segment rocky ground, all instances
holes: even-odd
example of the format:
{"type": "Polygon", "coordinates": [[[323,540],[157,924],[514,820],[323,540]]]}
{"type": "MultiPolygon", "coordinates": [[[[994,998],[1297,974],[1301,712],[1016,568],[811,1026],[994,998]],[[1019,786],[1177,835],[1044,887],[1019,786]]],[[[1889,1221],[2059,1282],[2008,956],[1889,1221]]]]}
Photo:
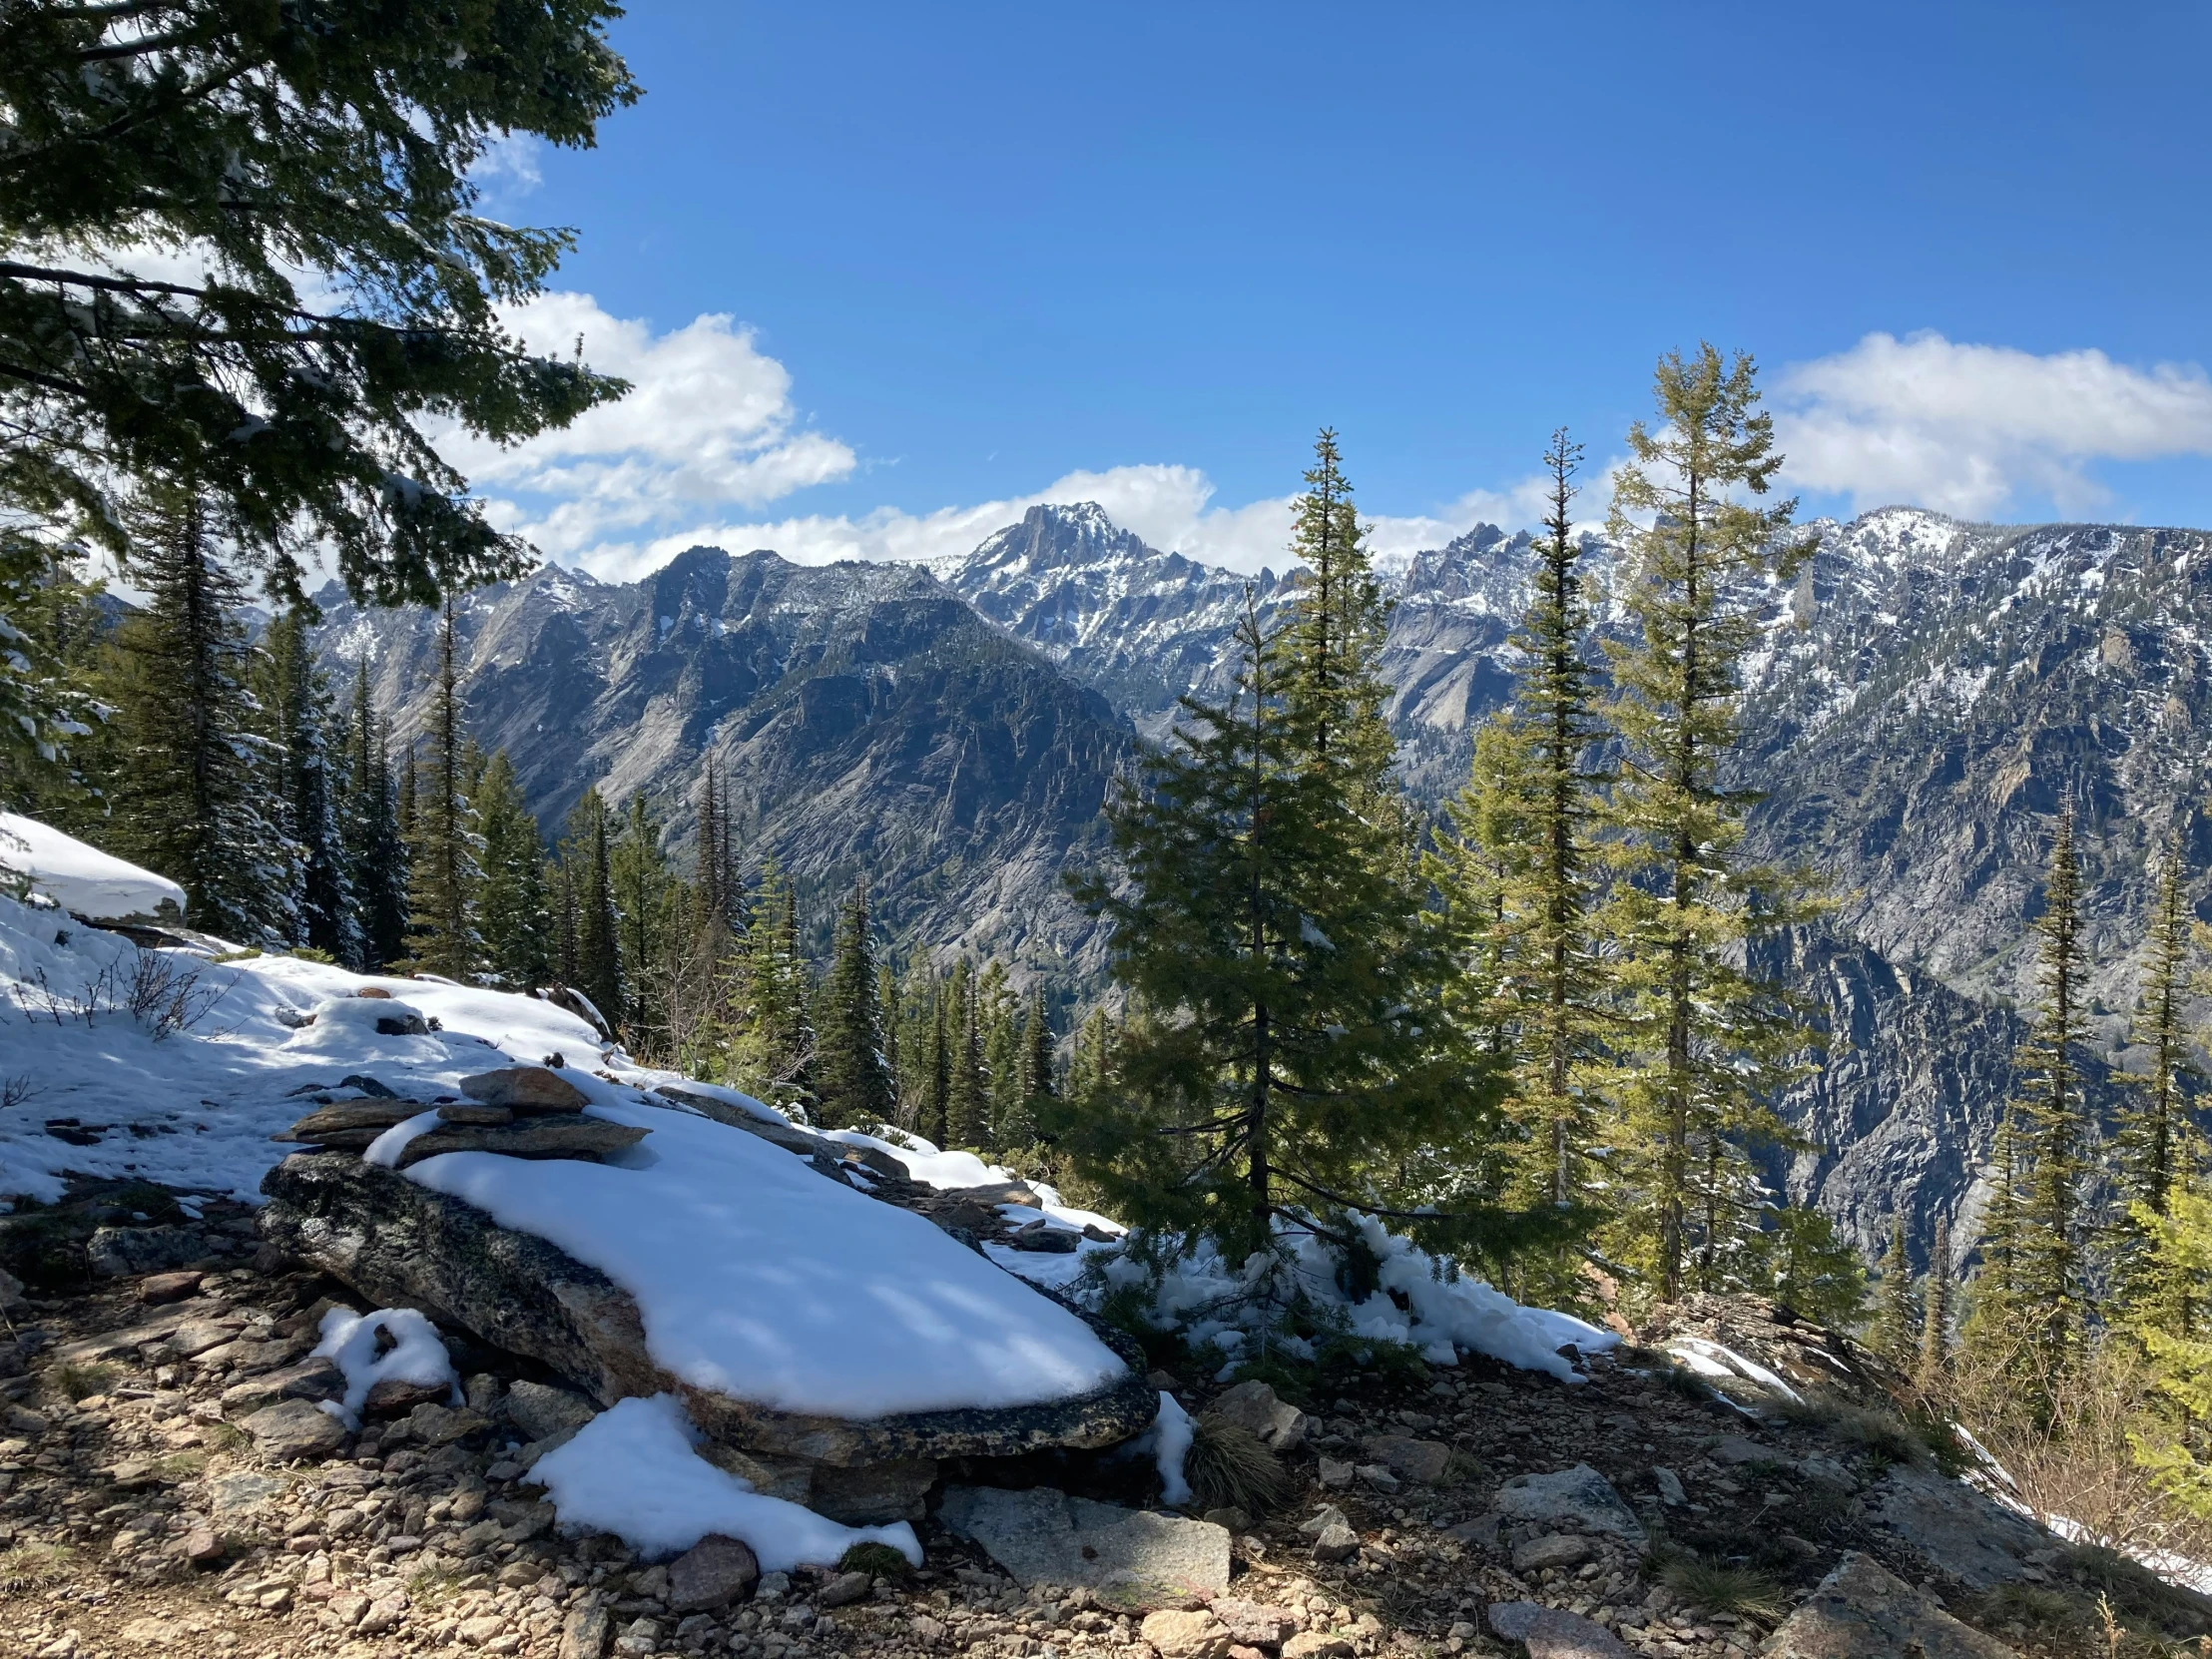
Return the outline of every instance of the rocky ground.
{"type": "MultiPolygon", "coordinates": [[[[1886,1566],[1927,1619],[1936,1603],[2005,1645],[1985,1646],[1946,1619],[1926,1653],[2067,1655],[2109,1651],[2086,1607],[2095,1587],[2114,1589],[2122,1623],[2184,1636],[2195,1609],[2055,1546],[2009,1554],[2003,1584],[1941,1540],[1952,1521],[1924,1518],[1919,1537],[1894,1488],[1916,1458],[1911,1446],[1850,1413],[1802,1423],[1754,1422],[1646,1357],[1596,1363],[1583,1386],[1482,1365],[1360,1384],[1275,1418],[1294,1494],[1263,1518],[1216,1512],[1235,1535],[1228,1593],[1120,1606],[1092,1591],[1017,1581],[933,1518],[920,1525],[928,1563],[914,1574],[769,1574],[744,1594],[745,1566],[706,1555],[670,1566],[641,1563],[613,1537],[562,1537],[524,1467],[558,1425],[560,1395],[501,1355],[461,1349],[465,1407],[391,1389],[356,1437],[294,1397],[323,1310],[353,1301],[340,1285],[263,1254],[246,1260],[246,1217],[213,1208],[202,1232],[234,1252],[183,1271],[101,1278],[75,1294],[17,1303],[0,1337],[0,1620],[10,1653],[77,1659],[155,1652],[385,1659],[447,1649],[559,1659],[717,1654],[776,1659],[835,1654],[1150,1659],[1337,1659],[1387,1654],[1519,1653],[1559,1655],[1906,1652],[1899,1646],[1769,1643],[1778,1624],[1843,1565],[1886,1566]]],[[[1220,1390],[1163,1377],[1196,1413],[1220,1390]]],[[[2130,1635],[2116,1652],[2184,1651],[2130,1635]]]]}

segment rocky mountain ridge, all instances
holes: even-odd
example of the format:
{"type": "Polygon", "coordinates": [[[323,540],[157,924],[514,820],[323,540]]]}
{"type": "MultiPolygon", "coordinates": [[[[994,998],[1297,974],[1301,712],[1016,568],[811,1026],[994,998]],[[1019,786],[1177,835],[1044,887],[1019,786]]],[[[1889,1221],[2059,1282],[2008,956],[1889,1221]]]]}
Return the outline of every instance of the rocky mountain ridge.
{"type": "MultiPolygon", "coordinates": [[[[1825,934],[1790,946],[1843,1044],[1786,1105],[1814,1150],[1773,1157],[1774,1177],[1877,1251],[1900,1210],[1923,1248],[1937,1213],[1970,1240],[1977,1174],[2010,1082],[2018,1003],[2033,992],[2027,940],[2054,812],[2070,799],[2082,829],[2100,1065],[2123,1063],[2137,947],[2155,850],[2178,833],[2203,891],[2209,835],[2197,804],[2212,727],[2212,571],[2200,532],[2109,526],[1973,526],[1908,507],[1806,526],[1818,548],[1795,584],[1762,596],[1769,632],[1747,675],[1742,782],[1767,794],[1750,827],[1756,855],[1816,867],[1838,904],[1825,934]]],[[[711,750],[742,792],[748,835],[799,872],[819,899],[868,869],[886,922],[901,937],[1010,952],[1028,971],[1089,976],[1103,964],[1102,939],[1065,897],[1058,871],[1099,850],[1097,811],[1134,735],[1162,732],[1181,693],[1219,691],[1246,600],[1271,613],[1294,591],[1285,575],[1244,576],[1150,547],[1088,505],[1036,507],[940,573],[889,565],[793,566],[773,554],[694,549],[643,582],[618,586],[554,568],[463,602],[467,708],[478,738],[514,754],[533,808],[550,830],[589,781],[617,800],[642,787],[667,817],[672,845],[687,844],[700,758],[711,750]]],[[[1389,575],[1395,607],[1383,661],[1407,787],[1433,805],[1463,783],[1473,726],[1510,694],[1515,626],[1534,574],[1531,538],[1484,524],[1389,575]]],[[[431,618],[355,612],[334,604],[322,639],[334,669],[368,656],[378,705],[418,727],[430,678],[431,618]]],[[[1608,554],[1591,551],[1602,606],[1608,554]]]]}

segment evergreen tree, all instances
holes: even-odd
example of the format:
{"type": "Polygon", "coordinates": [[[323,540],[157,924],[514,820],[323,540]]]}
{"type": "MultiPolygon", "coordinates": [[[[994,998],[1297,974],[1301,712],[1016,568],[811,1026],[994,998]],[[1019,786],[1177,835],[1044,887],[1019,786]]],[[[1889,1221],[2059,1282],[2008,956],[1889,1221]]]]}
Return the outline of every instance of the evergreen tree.
{"type": "Polygon", "coordinates": [[[480,904],[482,937],[491,972],[506,986],[523,991],[548,983],[553,976],[552,916],[545,885],[546,860],[539,828],[526,806],[512,763],[503,750],[491,754],[475,789],[479,824],[483,839],[483,882],[480,904]]]}
{"type": "Polygon", "coordinates": [[[2168,1190],[2166,1210],[2154,1213],[2144,1201],[2135,1202],[2149,1257],[2142,1277],[2162,1289],[2129,1328],[2151,1359],[2155,1386],[2168,1420],[2141,1419],[2129,1437],[2138,1461],[2167,1495],[2198,1519],[2212,1518],[2212,1338],[2202,1314],[2212,1296],[2212,1199],[2195,1180],[2178,1176],[2168,1190]]]}
{"type": "Polygon", "coordinates": [[[1872,1346],[1902,1370],[1911,1366],[1921,1346],[1920,1311],[1914,1292],[1903,1213],[1894,1216],[1890,1245],[1882,1263],[1877,1317],[1872,1346]]]}
{"type": "Polygon", "coordinates": [[[1921,1342],[1916,1383],[1924,1397],[1935,1397],[1943,1385],[1948,1361],[1952,1316],[1952,1263],[1948,1217],[1937,1216],[1925,1285],[1925,1298],[1921,1323],[1921,1342]]]}
{"type": "Polygon", "coordinates": [[[728,860],[721,815],[720,793],[712,754],[705,758],[700,798],[695,863],[695,884],[700,902],[708,913],[727,914],[728,895],[723,887],[728,860]]]}
{"type": "Polygon", "coordinates": [[[1630,460],[1617,475],[1609,532],[1622,552],[1623,601],[1639,637],[1607,648],[1617,692],[1606,711],[1624,752],[1607,819],[1618,867],[1608,911],[1639,1054],[1620,1087],[1641,1184],[1624,1214],[1622,1255],[1643,1265],[1662,1299],[1678,1297],[1693,1266],[1710,1281],[1725,1238],[1744,1229],[1741,1213],[1721,1213],[1730,1191],[1711,1181],[1697,1194],[1697,1170],[1726,1162],[1720,1143],[1781,1133],[1770,1107],[1808,1038],[1778,993],[1735,964],[1744,942],[1796,916],[1789,879],[1777,871],[1742,867],[1735,855],[1751,794],[1728,787],[1723,770],[1737,739],[1740,664],[1761,636],[1753,605],[1770,584],[1788,580],[1811,548],[1784,540],[1795,502],[1759,506],[1783,460],[1773,447],[1772,417],[1759,411],[1753,362],[1704,346],[1689,360],[1671,352],[1656,368],[1657,427],[1638,422],[1629,431],[1630,460]]]}
{"type": "Polygon", "coordinates": [[[1012,1109],[1000,1117],[999,1144],[1008,1148],[1031,1147],[1042,1141],[1042,1122],[1051,1115],[1057,1094],[1053,1072],[1054,1045],[1049,1016],[1041,987],[1033,987],[1024,1007],[1014,1040],[1015,1066],[1012,1109]]]}
{"type": "Polygon", "coordinates": [[[2087,1039],[2082,1003],[2085,968],[2080,941],[2080,890],[2070,806],[2061,810],[2045,883],[2043,912],[2033,925],[2039,944],[2039,1007],[2028,1037],[2019,1052],[2019,1120],[2024,1129],[2024,1176],[2013,1270],[2019,1334],[2030,1386],[2046,1387],[2079,1353],[2088,1306],[2081,1236],[2087,1117],[2075,1048],[2087,1039]]]}
{"type": "Polygon", "coordinates": [[[400,790],[391,767],[389,726],[372,711],[365,658],[357,667],[346,737],[345,829],[347,861],[351,874],[364,966],[372,970],[398,959],[404,952],[408,863],[402,828],[400,790]]]}
{"type": "Polygon", "coordinates": [[[1787,1204],[1772,1209],[1754,1250],[1759,1276],[1750,1282],[1796,1314],[1836,1330],[1852,1330],[1863,1317],[1866,1298],[1866,1271],[1857,1251],[1836,1236],[1832,1220],[1820,1212],[1787,1204]]]}
{"type": "Polygon", "coordinates": [[[865,885],[856,888],[839,919],[830,969],[818,1001],[820,1122],[828,1126],[870,1130],[893,1119],[895,1112],[892,1072],[884,1052],[884,1018],[878,998],[878,976],[870,935],[865,885]]]}
{"type": "Polygon", "coordinates": [[[884,1121],[897,1125],[910,1124],[911,1104],[907,1097],[907,1076],[904,1066],[906,1025],[897,976],[888,960],[880,959],[876,966],[876,1005],[882,1033],[881,1052],[893,1095],[893,1111],[884,1121]]]}
{"type": "Polygon", "coordinates": [[[2167,845],[2153,906],[2143,979],[2130,1032],[2130,1044],[2148,1051],[2147,1069],[2140,1073],[2114,1073],[2114,1080],[2131,1085],[2132,1102],[2121,1116],[2117,1129],[2120,1187],[2128,1206],[2117,1232],[2114,1279],[2123,1305],[2142,1294],[2147,1243],[2137,1211],[2163,1215],[2176,1177],[2176,1150],[2184,1120],[2183,1081],[2195,1074],[2186,1004],[2192,986],[2195,924],[2184,883],[2186,873],[2177,836],[2167,845]]]}
{"type": "Polygon", "coordinates": [[[466,791],[468,746],[460,703],[455,603],[449,595],[442,604],[438,649],[438,675],[429,716],[427,768],[418,781],[410,851],[409,928],[406,943],[411,969],[462,982],[473,980],[484,966],[483,943],[476,926],[476,905],[482,877],[474,809],[466,791]]]}
{"type": "MultiPolygon", "coordinates": [[[[1560,429],[1544,455],[1551,490],[1534,596],[1513,640],[1522,655],[1512,702],[1477,735],[1475,775],[1447,812],[1452,829],[1425,862],[1461,958],[1460,984],[1472,988],[1472,1005],[1461,1010],[1485,1039],[1513,1055],[1513,1104],[1529,1135],[1523,1183],[1530,1197],[1562,1208],[1586,1202],[1596,1178],[1587,1163],[1602,1114],[1598,1093],[1609,1012],[1595,916],[1602,881],[1588,837],[1606,778],[1589,761],[1606,732],[1594,714],[1589,612],[1570,510],[1581,449],[1560,429]]],[[[1577,1257],[1555,1263],[1551,1296],[1569,1295],[1577,1257]]]]}
{"type": "Polygon", "coordinates": [[[53,565],[0,533],[0,809],[24,814],[79,835],[98,839],[107,808],[98,782],[114,774],[96,686],[113,628],[101,601],[106,584],[82,579],[66,564],[53,565]]]}
{"type": "Polygon", "coordinates": [[[1445,967],[1425,928],[1387,773],[1391,752],[1373,655],[1384,618],[1328,432],[1298,508],[1299,548],[1311,562],[1283,628],[1263,630],[1250,599],[1238,629],[1239,664],[1228,699],[1216,705],[1189,699],[1167,746],[1146,757],[1142,782],[1115,801],[1108,817],[1126,882],[1080,884],[1083,900],[1112,924],[1115,977],[1151,1016],[1124,1034],[1111,1082],[1054,1108],[1044,1129],[1130,1221],[1160,1231],[1211,1234],[1233,1261],[1274,1242],[1278,1223],[1350,1242],[1343,1212],[1406,1213],[1418,1232],[1468,1225],[1476,1212],[1448,1180],[1407,1181],[1416,1160],[1424,1176],[1486,1130],[1497,1084],[1453,1044],[1437,1001],[1445,967]]]}
{"type": "Polygon", "coordinates": [[[411,850],[417,830],[419,782],[419,770],[414,746],[410,744],[403,754],[396,795],[396,813],[402,838],[408,849],[407,860],[411,883],[412,855],[411,850]]]}
{"type": "Polygon", "coordinates": [[[817,1107],[818,1062],[817,1041],[812,1019],[810,973],[800,950],[796,894],[772,857],[764,860],[756,899],[755,920],[747,938],[742,980],[743,1005],[736,1020],[732,1070],[736,1085],[766,1102],[806,1116],[817,1107]]]}
{"type": "Polygon", "coordinates": [[[589,1000],[613,1030],[625,1005],[624,974],[619,942],[620,921],[614,897],[608,817],[604,799],[595,787],[587,789],[569,816],[562,851],[564,878],[574,919],[574,965],[568,982],[589,1000]]]}
{"type": "Polygon", "coordinates": [[[927,1064],[917,1114],[918,1130],[922,1137],[941,1148],[951,1145],[950,1130],[953,1059],[952,1000],[942,983],[934,984],[928,1000],[927,1064]]]}
{"type": "Polygon", "coordinates": [[[978,1027],[978,998],[974,970],[964,957],[955,962],[945,985],[948,1081],[946,1132],[951,1146],[986,1152],[992,1148],[989,1088],[984,1072],[981,1034],[978,1027]]]}
{"type": "Polygon", "coordinates": [[[107,841],[115,852],[183,884],[192,925],[248,943],[291,940],[297,927],[294,846],[264,806],[278,799],[278,770],[272,747],[255,731],[260,713],[249,688],[252,653],[240,620],[245,591],[217,553],[203,503],[188,493],[163,495],[145,519],[130,570],[147,595],[147,605],[119,627],[103,679],[104,698],[113,708],[116,772],[107,841]]]}
{"type": "Polygon", "coordinates": [[[611,847],[611,873],[618,924],[619,954],[625,968],[626,999],[618,1015],[628,1044],[640,1054],[663,1054],[668,1027],[668,1008],[665,993],[665,959],[670,943],[666,909],[671,875],[660,843],[661,826],[640,791],[631,796],[621,829],[611,847]]]}
{"type": "Polygon", "coordinates": [[[262,727],[278,773],[276,803],[281,826],[294,845],[294,884],[289,906],[295,917],[291,942],[321,952],[342,965],[357,969],[364,964],[365,947],[345,830],[344,771],[330,744],[335,715],[325,677],[316,666],[306,631],[315,618],[303,603],[280,611],[269,627],[255,664],[262,727]]]}

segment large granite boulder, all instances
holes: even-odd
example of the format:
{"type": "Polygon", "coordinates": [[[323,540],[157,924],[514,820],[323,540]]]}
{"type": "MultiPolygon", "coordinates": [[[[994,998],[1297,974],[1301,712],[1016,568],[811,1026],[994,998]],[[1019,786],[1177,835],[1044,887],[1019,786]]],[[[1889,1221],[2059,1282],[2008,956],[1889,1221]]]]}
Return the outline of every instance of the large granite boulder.
{"type": "Polygon", "coordinates": [[[265,1177],[262,1232],[277,1248],[315,1265],[380,1305],[412,1307],[507,1351],[537,1359],[604,1406],[629,1395],[675,1393],[711,1442],[762,1459],[804,1465],[825,1502],[850,1519],[897,1518],[911,1512],[915,1479],[941,1458],[1011,1456],[1057,1448],[1099,1448],[1129,1439],[1149,1426],[1159,1407],[1139,1353],[1125,1335],[1076,1310],[1128,1367],[1116,1380],[1082,1395],[1030,1405],[910,1412],[863,1420],[781,1411],[694,1385],[660,1368],[648,1352],[641,1314],[631,1296],[602,1273],[533,1235],[503,1228],[481,1209],[418,1184],[393,1170],[346,1158],[301,1154],[287,1158],[265,1177]],[[853,1512],[877,1499],[890,1513],[877,1517],[853,1512]],[[863,1472],[894,1464],[897,1478],[875,1480],[863,1472]]]}

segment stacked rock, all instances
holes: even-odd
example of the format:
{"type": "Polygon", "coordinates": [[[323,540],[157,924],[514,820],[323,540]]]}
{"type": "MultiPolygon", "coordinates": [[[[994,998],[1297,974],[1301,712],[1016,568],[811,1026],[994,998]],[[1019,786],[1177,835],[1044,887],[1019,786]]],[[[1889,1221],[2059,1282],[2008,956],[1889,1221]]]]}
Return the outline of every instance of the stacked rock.
{"type": "MultiPolygon", "coordinates": [[[[466,1100],[443,1097],[432,1103],[440,1122],[405,1143],[398,1156],[398,1168],[448,1152],[483,1151],[530,1159],[575,1159],[595,1161],[640,1143],[650,1131],[582,1115],[589,1097],[558,1072],[545,1066],[515,1066],[464,1078],[459,1086],[466,1100]]],[[[390,1098],[368,1098],[339,1100],[328,1094],[315,1097],[324,1104],[273,1139],[328,1150],[363,1150],[389,1127],[424,1112],[427,1103],[390,1098]]],[[[346,1083],[355,1087],[372,1080],[349,1078],[346,1083]]]]}

